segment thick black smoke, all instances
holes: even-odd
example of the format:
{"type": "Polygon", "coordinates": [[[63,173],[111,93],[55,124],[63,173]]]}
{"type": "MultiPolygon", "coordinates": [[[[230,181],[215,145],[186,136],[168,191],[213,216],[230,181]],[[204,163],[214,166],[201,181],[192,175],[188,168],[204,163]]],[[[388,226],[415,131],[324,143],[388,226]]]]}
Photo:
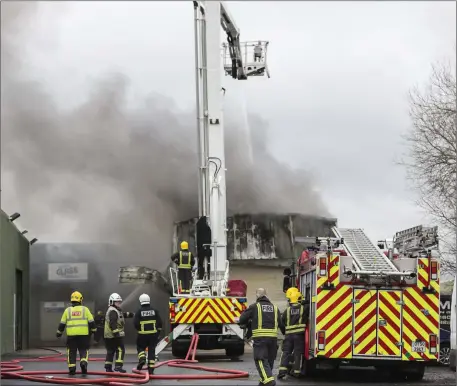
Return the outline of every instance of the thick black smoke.
{"type": "MultiPolygon", "coordinates": [[[[196,134],[194,114],[164,108],[160,97],[152,97],[134,109],[127,108],[126,95],[130,86],[127,75],[109,74],[95,83],[87,95],[86,102],[69,112],[59,110],[52,95],[47,94],[44,87],[28,77],[25,54],[21,49],[27,42],[27,35],[21,27],[33,18],[38,3],[2,3],[2,190],[8,205],[24,214],[28,229],[37,235],[62,234],[62,228],[68,228],[73,239],[90,242],[115,241],[129,247],[132,252],[131,261],[146,261],[158,269],[164,269],[169,260],[173,222],[197,216],[197,179],[196,134]]],[[[267,124],[258,117],[250,117],[255,165],[249,166],[240,130],[230,124],[228,116],[226,135],[228,204],[228,212],[293,212],[306,214],[327,215],[327,211],[317,193],[313,192],[310,177],[306,171],[295,171],[277,161],[268,151],[265,135],[267,124]]]]}

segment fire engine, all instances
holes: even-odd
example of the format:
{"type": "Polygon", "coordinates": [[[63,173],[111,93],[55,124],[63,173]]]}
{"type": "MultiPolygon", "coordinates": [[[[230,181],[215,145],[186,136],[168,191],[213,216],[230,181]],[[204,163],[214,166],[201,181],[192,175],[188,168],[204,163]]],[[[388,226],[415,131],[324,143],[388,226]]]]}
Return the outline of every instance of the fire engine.
{"type": "Polygon", "coordinates": [[[309,374],[321,367],[337,368],[341,365],[370,366],[390,371],[393,376],[410,380],[419,380],[423,378],[425,366],[437,362],[439,354],[440,302],[438,243],[437,227],[430,228],[419,226],[396,233],[387,256],[367,236],[362,229],[333,228],[334,238],[300,238],[297,242],[304,246],[302,254],[285,274],[291,273],[285,282],[295,283],[310,306],[310,321],[305,332],[305,347],[302,369],[302,374],[309,374]],[[389,259],[394,253],[399,255],[394,259],[389,259]]]}
{"type": "Polygon", "coordinates": [[[195,54],[199,169],[198,195],[199,199],[199,219],[196,226],[196,238],[198,262],[198,269],[194,272],[193,283],[189,294],[182,294],[178,285],[176,269],[170,267],[170,279],[164,278],[159,272],[143,267],[121,267],[119,278],[122,283],[141,283],[159,278],[169,284],[172,295],[169,301],[169,319],[172,332],[160,342],[156,349],[157,356],[171,341],[173,355],[177,357],[185,356],[191,342],[191,337],[197,332],[199,336],[198,348],[208,350],[225,348],[227,356],[236,357],[244,354],[244,332],[237,323],[239,317],[246,308],[246,284],[242,281],[229,279],[229,263],[227,258],[225,153],[224,146],[224,122],[222,108],[225,90],[222,86],[222,72],[236,80],[245,80],[253,76],[269,76],[266,60],[268,41],[241,42],[239,30],[226,5],[219,1],[194,1],[195,54]],[[221,46],[221,26],[227,36],[227,42],[221,46]]]}

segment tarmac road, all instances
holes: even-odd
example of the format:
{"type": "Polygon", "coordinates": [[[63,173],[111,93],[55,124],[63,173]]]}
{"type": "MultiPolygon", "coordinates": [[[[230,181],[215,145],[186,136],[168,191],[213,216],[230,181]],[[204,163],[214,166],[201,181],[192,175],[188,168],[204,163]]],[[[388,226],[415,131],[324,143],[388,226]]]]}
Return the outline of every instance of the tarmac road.
{"type": "MultiPolygon", "coordinates": [[[[297,380],[293,379],[278,381],[278,385],[324,386],[329,385],[348,386],[356,384],[373,386],[412,385],[427,385],[440,386],[456,384],[456,373],[452,372],[447,368],[435,366],[427,368],[424,380],[420,382],[401,382],[393,383],[386,374],[380,373],[371,368],[342,368],[334,375],[329,376],[329,372],[323,372],[313,379],[303,379],[297,380]]],[[[245,355],[237,361],[233,361],[226,358],[221,351],[213,352],[202,352],[196,357],[202,365],[210,367],[241,370],[249,372],[249,378],[245,378],[229,380],[183,380],[179,381],[161,380],[152,380],[149,384],[161,385],[229,385],[250,386],[259,384],[259,378],[253,362],[251,349],[247,347],[245,355]]],[[[25,370],[67,370],[66,362],[32,362],[23,364],[25,370]]],[[[156,370],[156,374],[172,374],[199,373],[193,370],[174,368],[164,366],[156,370]]],[[[133,348],[128,348],[124,368],[128,371],[135,367],[137,360],[133,348]]],[[[40,383],[17,380],[7,380],[3,379],[0,384],[13,386],[20,385],[50,385],[47,383],[40,383]]],[[[89,366],[89,371],[104,371],[102,362],[91,362],[89,366]]],[[[101,358],[103,353],[103,349],[95,349],[91,351],[91,358],[101,358]]],[[[50,352],[30,350],[27,356],[49,355],[50,352]]],[[[161,361],[172,359],[170,351],[164,351],[160,356],[161,361]]],[[[72,379],[81,377],[80,374],[72,379]]],[[[11,358],[2,358],[6,361],[11,358]]]]}

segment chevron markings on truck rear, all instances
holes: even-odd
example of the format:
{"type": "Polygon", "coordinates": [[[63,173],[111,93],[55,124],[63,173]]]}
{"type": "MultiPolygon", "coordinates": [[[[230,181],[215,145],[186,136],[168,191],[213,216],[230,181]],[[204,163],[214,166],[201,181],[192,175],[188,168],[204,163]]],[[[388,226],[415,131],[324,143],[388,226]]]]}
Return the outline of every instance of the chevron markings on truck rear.
{"type": "MultiPolygon", "coordinates": [[[[430,281],[431,288],[436,291],[429,294],[420,290],[428,284],[428,259],[425,258],[418,261],[418,286],[410,287],[405,289],[403,295],[404,306],[403,307],[403,344],[402,360],[436,360],[439,354],[430,354],[429,347],[430,335],[439,335],[439,281],[430,281]],[[422,341],[426,342],[426,349],[424,353],[413,352],[411,344],[416,341],[422,341]]],[[[439,352],[439,346],[436,351],[439,352]]]]}
{"type": "MultiPolygon", "coordinates": [[[[176,314],[173,323],[186,324],[201,323],[232,324],[236,323],[235,318],[238,318],[246,307],[246,303],[241,303],[237,298],[182,298],[178,300],[179,311],[176,314]]],[[[170,303],[170,308],[174,307],[174,303],[170,303]]]]}
{"type": "Polygon", "coordinates": [[[354,298],[356,301],[354,304],[354,348],[353,355],[376,355],[376,350],[377,336],[376,332],[377,322],[377,294],[375,290],[354,289],[354,298]]]}
{"type": "Polygon", "coordinates": [[[320,356],[324,355],[329,358],[348,358],[352,357],[351,341],[352,329],[352,288],[344,285],[339,281],[339,270],[338,272],[339,259],[339,255],[333,255],[330,259],[328,268],[329,276],[319,277],[318,282],[316,312],[316,332],[325,330],[325,350],[319,352],[316,345],[316,355],[320,356]],[[335,289],[327,290],[322,287],[327,284],[333,285],[335,289]]]}
{"type": "Polygon", "coordinates": [[[402,340],[401,333],[402,320],[401,313],[401,291],[379,290],[378,293],[378,336],[377,355],[385,357],[399,357],[401,354],[401,344],[402,340]]]}

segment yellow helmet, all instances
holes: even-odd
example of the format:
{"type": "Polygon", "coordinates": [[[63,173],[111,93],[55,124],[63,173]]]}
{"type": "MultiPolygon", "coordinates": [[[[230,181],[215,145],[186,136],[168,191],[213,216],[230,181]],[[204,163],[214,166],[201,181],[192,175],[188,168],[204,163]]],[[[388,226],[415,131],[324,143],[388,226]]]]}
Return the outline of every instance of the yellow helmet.
{"type": "Polygon", "coordinates": [[[292,294],[299,292],[298,288],[294,287],[289,288],[286,292],[286,298],[289,299],[291,298],[292,294]]]}
{"type": "Polygon", "coordinates": [[[188,243],[185,241],[181,242],[181,246],[180,244],[181,249],[186,250],[188,249],[188,243]]]}
{"type": "Polygon", "coordinates": [[[71,294],[71,302],[82,302],[83,298],[82,294],[80,292],[76,291],[71,294]]]}
{"type": "Polygon", "coordinates": [[[301,299],[302,298],[302,294],[299,292],[293,292],[290,297],[290,299],[289,297],[290,303],[298,303],[301,299]]]}

